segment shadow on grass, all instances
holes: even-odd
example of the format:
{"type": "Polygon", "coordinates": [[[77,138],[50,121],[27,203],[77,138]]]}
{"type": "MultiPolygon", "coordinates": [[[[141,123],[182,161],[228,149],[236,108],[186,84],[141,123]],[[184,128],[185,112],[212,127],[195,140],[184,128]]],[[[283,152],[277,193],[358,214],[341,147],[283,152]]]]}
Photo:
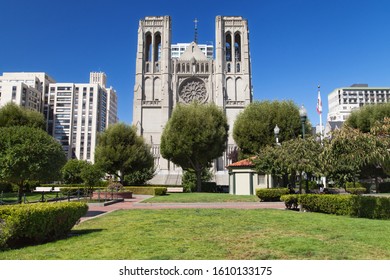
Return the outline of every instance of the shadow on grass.
{"type": "Polygon", "coordinates": [[[82,217],[88,217],[86,218],[93,217],[106,213],[105,212],[105,211],[88,211],[86,215],[82,217]]]}
{"type": "Polygon", "coordinates": [[[76,236],[80,236],[93,233],[98,232],[100,232],[104,230],[102,229],[84,229],[80,230],[72,230],[67,236],[67,238],[76,237],[76,236]]]}

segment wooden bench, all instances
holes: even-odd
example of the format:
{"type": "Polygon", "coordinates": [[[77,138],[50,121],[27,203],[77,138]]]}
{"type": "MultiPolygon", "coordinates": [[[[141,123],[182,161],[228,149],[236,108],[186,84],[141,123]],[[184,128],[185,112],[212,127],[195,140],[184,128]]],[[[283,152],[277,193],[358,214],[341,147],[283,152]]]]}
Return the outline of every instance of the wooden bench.
{"type": "Polygon", "coordinates": [[[183,193],[183,187],[167,187],[167,193],[183,193]]]}

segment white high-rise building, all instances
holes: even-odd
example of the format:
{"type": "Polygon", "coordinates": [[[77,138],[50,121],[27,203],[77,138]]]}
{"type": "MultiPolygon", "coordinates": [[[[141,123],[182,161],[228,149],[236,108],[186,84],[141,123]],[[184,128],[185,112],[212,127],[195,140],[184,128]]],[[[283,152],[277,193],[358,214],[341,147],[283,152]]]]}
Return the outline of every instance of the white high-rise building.
{"type": "MultiPolygon", "coordinates": [[[[178,58],[184,53],[187,48],[187,47],[191,45],[191,43],[179,43],[175,44],[172,44],[171,47],[171,59],[178,58]]],[[[199,49],[200,49],[205,56],[209,59],[213,59],[214,50],[214,46],[213,45],[203,44],[198,44],[199,49]]]]}
{"type": "Polygon", "coordinates": [[[115,90],[111,87],[105,88],[105,73],[91,73],[90,79],[90,83],[83,84],[79,83],[60,83],[50,84],[50,97],[53,102],[51,105],[53,109],[53,128],[50,132],[62,145],[64,150],[69,158],[76,158],[82,160],[86,160],[90,162],[94,162],[94,155],[98,133],[104,131],[109,125],[117,122],[117,98],[115,90]]]}
{"type": "Polygon", "coordinates": [[[250,63],[249,40],[249,33],[247,20],[239,16],[217,16],[215,22],[215,58],[213,58],[212,45],[199,45],[195,42],[175,45],[171,43],[171,18],[167,16],[150,16],[139,21],[138,40],[133,106],[133,124],[137,126],[137,130],[152,147],[157,175],[152,179],[152,183],[159,184],[180,184],[182,170],[162,157],[160,153],[160,140],[162,132],[177,103],[189,103],[195,100],[201,103],[214,103],[224,111],[228,119],[230,129],[227,150],[222,157],[214,162],[215,180],[218,185],[228,185],[228,171],[225,167],[231,162],[228,155],[236,146],[232,136],[232,130],[236,117],[252,100],[251,70],[250,63]]]}
{"type": "Polygon", "coordinates": [[[390,102],[390,87],[369,87],[368,84],[354,84],[348,87],[337,88],[331,92],[328,96],[328,106],[327,125],[324,131],[327,133],[332,130],[336,127],[341,127],[343,123],[353,111],[358,109],[363,106],[369,104],[374,104],[385,103],[390,102]]]}
{"type": "Polygon", "coordinates": [[[48,116],[47,113],[48,87],[49,83],[55,82],[55,80],[45,73],[41,72],[5,72],[0,78],[0,107],[9,102],[14,102],[14,103],[29,109],[37,111],[45,114],[46,120],[48,116]]]}

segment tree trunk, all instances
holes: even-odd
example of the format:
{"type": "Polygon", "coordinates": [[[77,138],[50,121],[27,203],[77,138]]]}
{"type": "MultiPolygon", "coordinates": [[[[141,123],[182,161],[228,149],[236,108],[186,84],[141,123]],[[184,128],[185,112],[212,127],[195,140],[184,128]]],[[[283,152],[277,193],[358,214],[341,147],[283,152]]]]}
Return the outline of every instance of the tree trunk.
{"type": "Polygon", "coordinates": [[[124,172],[120,171],[118,172],[120,172],[119,177],[120,182],[123,186],[124,184],[124,172]]]}
{"type": "Polygon", "coordinates": [[[20,204],[22,203],[23,193],[24,193],[23,191],[24,185],[22,180],[20,183],[19,181],[18,188],[18,203],[20,204]]]}
{"type": "Polygon", "coordinates": [[[198,169],[195,171],[196,173],[197,189],[197,192],[201,192],[201,183],[202,183],[201,179],[202,179],[201,177],[202,169],[198,169]]]}
{"type": "Polygon", "coordinates": [[[376,193],[378,193],[379,187],[379,181],[377,176],[375,176],[375,185],[376,193]]]}
{"type": "Polygon", "coordinates": [[[302,172],[298,173],[300,174],[299,181],[300,182],[299,185],[299,194],[302,194],[302,189],[303,179],[302,172]]]}

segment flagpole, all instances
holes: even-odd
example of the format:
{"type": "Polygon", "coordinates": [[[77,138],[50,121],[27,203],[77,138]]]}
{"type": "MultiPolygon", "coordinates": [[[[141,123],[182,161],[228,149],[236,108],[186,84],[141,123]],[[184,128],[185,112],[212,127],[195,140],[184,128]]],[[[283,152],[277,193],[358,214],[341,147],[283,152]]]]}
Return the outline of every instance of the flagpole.
{"type": "MultiPolygon", "coordinates": [[[[318,92],[317,107],[317,111],[319,115],[320,121],[320,138],[321,144],[322,144],[324,136],[323,134],[322,117],[322,102],[320,92],[320,85],[318,85],[318,92]]],[[[326,179],[326,177],[322,176],[321,179],[322,183],[324,188],[327,188],[326,179]]]]}
{"type": "MultiPolygon", "coordinates": [[[[321,99],[319,99],[319,102],[321,102],[321,104],[318,105],[321,107],[317,109],[321,109],[317,112],[319,113],[320,123],[320,137],[321,143],[322,143],[324,135],[323,134],[322,117],[322,103],[321,99]]],[[[320,85],[318,85],[318,98],[320,98],[320,90],[320,85]]]]}

